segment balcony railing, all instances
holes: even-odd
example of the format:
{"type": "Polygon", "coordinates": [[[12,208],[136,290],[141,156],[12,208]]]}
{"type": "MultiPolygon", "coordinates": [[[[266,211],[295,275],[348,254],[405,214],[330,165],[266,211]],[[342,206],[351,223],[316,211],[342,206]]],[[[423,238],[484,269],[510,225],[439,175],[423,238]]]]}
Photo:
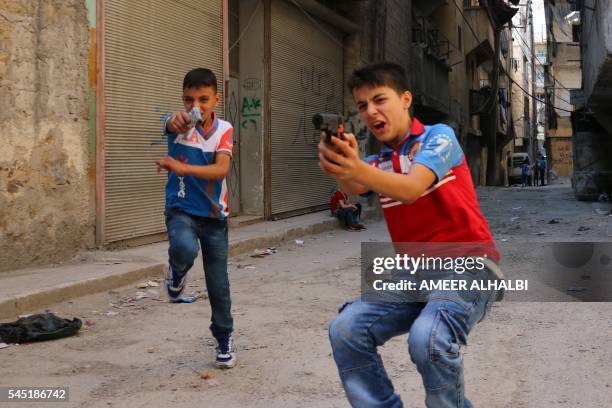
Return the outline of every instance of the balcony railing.
{"type": "Polygon", "coordinates": [[[413,22],[412,37],[413,42],[426,46],[430,54],[441,60],[447,60],[450,55],[450,41],[437,29],[431,27],[427,19],[423,17],[416,17],[413,22]]]}

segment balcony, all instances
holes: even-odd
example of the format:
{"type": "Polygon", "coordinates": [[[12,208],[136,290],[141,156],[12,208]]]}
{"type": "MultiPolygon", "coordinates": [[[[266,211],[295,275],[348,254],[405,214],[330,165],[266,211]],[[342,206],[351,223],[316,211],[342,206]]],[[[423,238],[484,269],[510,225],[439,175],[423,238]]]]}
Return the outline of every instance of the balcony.
{"type": "Polygon", "coordinates": [[[430,15],[434,11],[438,8],[446,3],[446,0],[413,0],[412,5],[419,15],[426,16],[430,15]]]}
{"type": "MultiPolygon", "coordinates": [[[[467,33],[464,37],[466,54],[475,53],[478,65],[494,57],[495,40],[493,27],[489,19],[486,9],[479,7],[470,7],[465,9],[465,16],[475,33],[478,40],[478,42],[471,33],[467,33]]],[[[469,30],[468,26],[465,31],[469,30]]]]}
{"type": "Polygon", "coordinates": [[[480,89],[476,90],[470,90],[470,114],[473,115],[485,113],[488,105],[486,101],[490,98],[492,90],[490,86],[485,86],[480,89]]]}
{"type": "Polygon", "coordinates": [[[577,43],[556,43],[553,49],[554,53],[553,60],[553,64],[557,67],[580,67],[580,61],[581,55],[580,48],[580,44],[576,42],[577,43]]]}
{"type": "Polygon", "coordinates": [[[429,48],[423,44],[417,43],[413,43],[411,47],[411,81],[415,105],[419,105],[423,108],[427,108],[443,114],[449,114],[449,77],[448,79],[449,67],[447,61],[431,52],[429,48]]]}
{"type": "Polygon", "coordinates": [[[448,61],[450,50],[450,42],[439,30],[434,28],[428,20],[422,16],[417,16],[413,21],[411,52],[411,67],[410,72],[415,104],[421,109],[429,111],[432,115],[449,113],[449,80],[448,75],[450,68],[448,61]]]}
{"type": "Polygon", "coordinates": [[[583,53],[582,57],[584,62],[582,69],[583,75],[583,86],[585,99],[589,106],[605,110],[608,117],[612,117],[611,107],[612,103],[612,37],[610,27],[610,17],[612,13],[612,1],[600,1],[593,11],[584,5],[581,11],[582,16],[582,39],[583,53]]]}

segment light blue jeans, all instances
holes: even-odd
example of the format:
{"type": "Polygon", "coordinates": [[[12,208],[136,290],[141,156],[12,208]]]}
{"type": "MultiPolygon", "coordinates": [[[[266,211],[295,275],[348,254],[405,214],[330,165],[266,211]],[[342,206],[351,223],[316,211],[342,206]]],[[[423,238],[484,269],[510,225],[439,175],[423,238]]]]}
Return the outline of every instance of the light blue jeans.
{"type": "Polygon", "coordinates": [[[463,359],[459,348],[466,345],[469,332],[484,316],[496,297],[496,291],[473,291],[467,292],[433,291],[426,296],[427,302],[405,301],[377,301],[369,302],[358,300],[345,304],[328,330],[334,357],[348,399],[353,408],[403,407],[400,397],[395,391],[376,349],[391,338],[409,332],[408,349],[411,358],[422,378],[426,394],[426,406],[430,408],[469,408],[474,407],[465,396],[463,372],[463,359]]]}

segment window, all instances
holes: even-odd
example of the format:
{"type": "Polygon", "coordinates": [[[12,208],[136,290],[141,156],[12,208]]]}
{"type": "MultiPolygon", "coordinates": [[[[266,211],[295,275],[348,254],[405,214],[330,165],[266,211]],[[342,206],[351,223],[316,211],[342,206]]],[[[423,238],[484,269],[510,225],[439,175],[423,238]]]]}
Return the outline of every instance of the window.
{"type": "Polygon", "coordinates": [[[479,0],[464,0],[464,9],[480,7],[479,0]]]}
{"type": "Polygon", "coordinates": [[[575,42],[580,42],[580,27],[582,26],[578,25],[574,24],[573,26],[572,24],[572,41],[575,42]]]}
{"type": "Polygon", "coordinates": [[[457,26],[457,33],[458,37],[457,41],[458,45],[458,50],[461,51],[462,51],[462,31],[461,26],[457,26]]]}

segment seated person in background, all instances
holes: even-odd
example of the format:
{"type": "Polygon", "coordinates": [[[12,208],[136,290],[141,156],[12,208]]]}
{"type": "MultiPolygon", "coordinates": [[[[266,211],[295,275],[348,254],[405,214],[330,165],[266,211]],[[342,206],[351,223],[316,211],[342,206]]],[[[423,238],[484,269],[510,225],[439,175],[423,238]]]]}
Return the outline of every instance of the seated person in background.
{"type": "Polygon", "coordinates": [[[338,188],[333,195],[330,202],[330,208],[332,215],[337,217],[340,221],[342,226],[349,231],[358,231],[366,228],[363,224],[359,223],[361,212],[361,203],[351,204],[348,195],[338,188]]]}

